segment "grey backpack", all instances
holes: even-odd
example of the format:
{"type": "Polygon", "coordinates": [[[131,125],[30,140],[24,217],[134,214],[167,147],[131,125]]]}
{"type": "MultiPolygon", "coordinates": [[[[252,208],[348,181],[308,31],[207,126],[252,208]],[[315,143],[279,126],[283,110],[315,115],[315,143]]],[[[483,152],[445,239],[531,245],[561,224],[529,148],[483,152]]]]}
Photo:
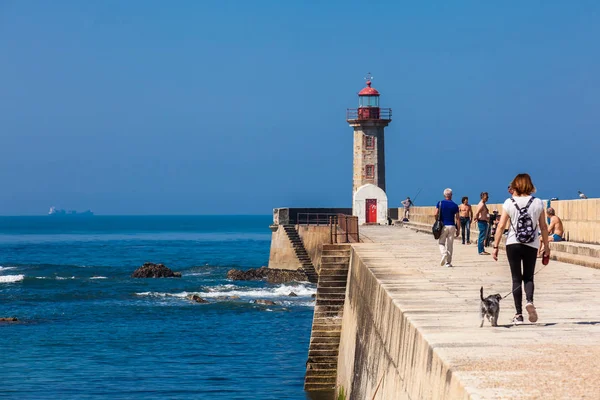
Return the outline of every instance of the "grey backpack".
{"type": "Polygon", "coordinates": [[[519,243],[530,243],[534,242],[536,234],[537,225],[534,226],[533,220],[528,212],[528,208],[532,203],[535,198],[533,195],[524,208],[519,208],[516,202],[512,197],[510,198],[512,201],[519,214],[515,224],[513,224],[513,228],[515,232],[515,237],[519,243]]]}

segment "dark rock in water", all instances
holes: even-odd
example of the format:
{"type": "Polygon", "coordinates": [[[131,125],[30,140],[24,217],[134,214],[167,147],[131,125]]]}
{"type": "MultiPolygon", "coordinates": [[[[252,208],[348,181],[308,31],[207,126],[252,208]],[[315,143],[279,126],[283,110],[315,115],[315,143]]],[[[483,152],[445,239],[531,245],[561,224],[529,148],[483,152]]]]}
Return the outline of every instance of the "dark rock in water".
{"type": "Polygon", "coordinates": [[[228,279],[237,280],[262,280],[266,279],[269,283],[285,283],[293,281],[308,281],[308,278],[303,268],[295,270],[277,269],[265,267],[263,267],[256,269],[250,269],[246,271],[236,270],[235,269],[228,271],[227,276],[228,279]]]}
{"type": "Polygon", "coordinates": [[[15,317],[0,317],[0,322],[18,322],[18,319],[15,317]]]}
{"type": "Polygon", "coordinates": [[[288,296],[291,297],[297,297],[298,295],[294,292],[290,292],[288,296]]]}
{"type": "Polygon", "coordinates": [[[258,299],[256,300],[255,300],[252,302],[256,304],[267,305],[276,305],[276,303],[270,300],[258,299]]]}
{"type": "Polygon", "coordinates": [[[317,295],[318,294],[313,294],[312,293],[311,298],[316,299],[317,295]]]}
{"type": "Polygon", "coordinates": [[[188,294],[187,299],[194,301],[198,303],[208,303],[208,301],[199,296],[194,294],[195,295],[189,295],[188,294]]]}
{"type": "Polygon", "coordinates": [[[162,264],[144,263],[142,267],[138,268],[131,276],[133,278],[152,278],[175,277],[181,277],[181,272],[174,272],[170,269],[162,264]]]}

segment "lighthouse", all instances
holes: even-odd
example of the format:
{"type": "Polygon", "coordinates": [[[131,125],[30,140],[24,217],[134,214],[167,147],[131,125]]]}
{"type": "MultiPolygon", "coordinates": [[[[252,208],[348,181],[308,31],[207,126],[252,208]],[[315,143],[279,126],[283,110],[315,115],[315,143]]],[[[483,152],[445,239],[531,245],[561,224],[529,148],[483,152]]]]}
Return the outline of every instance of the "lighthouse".
{"type": "Polygon", "coordinates": [[[359,224],[387,224],[387,214],[388,208],[387,203],[385,173],[385,150],[384,129],[391,121],[391,108],[380,108],[380,93],[372,85],[372,77],[369,72],[366,78],[366,86],[358,94],[358,108],[348,109],[346,117],[347,121],[354,131],[353,140],[353,215],[358,216],[359,224]]]}

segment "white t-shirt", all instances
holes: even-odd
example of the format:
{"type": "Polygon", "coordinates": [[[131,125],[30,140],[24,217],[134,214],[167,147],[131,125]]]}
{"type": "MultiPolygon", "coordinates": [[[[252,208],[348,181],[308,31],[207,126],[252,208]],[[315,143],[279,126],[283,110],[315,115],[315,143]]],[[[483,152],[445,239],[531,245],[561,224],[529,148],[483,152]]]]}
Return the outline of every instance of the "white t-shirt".
{"type": "MultiPolygon", "coordinates": [[[[539,238],[539,217],[544,211],[544,206],[542,200],[535,197],[528,209],[528,213],[532,220],[535,227],[535,238],[533,242],[529,243],[523,243],[529,246],[538,249],[540,245],[539,238]]],[[[510,226],[506,244],[507,245],[521,243],[516,239],[515,230],[519,214],[512,200],[509,198],[503,203],[503,210],[507,213],[510,218],[510,226]]],[[[531,196],[520,197],[516,196],[513,197],[519,208],[523,209],[527,204],[531,198],[531,196]]]]}

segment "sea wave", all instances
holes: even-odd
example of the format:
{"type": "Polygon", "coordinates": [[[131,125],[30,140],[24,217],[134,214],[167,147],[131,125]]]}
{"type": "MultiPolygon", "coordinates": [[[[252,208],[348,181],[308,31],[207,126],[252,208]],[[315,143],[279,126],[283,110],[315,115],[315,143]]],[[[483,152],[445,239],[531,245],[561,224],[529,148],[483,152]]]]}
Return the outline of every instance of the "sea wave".
{"type": "Polygon", "coordinates": [[[154,292],[142,292],[134,293],[138,296],[159,297],[169,297],[184,298],[191,294],[197,294],[199,293],[191,292],[187,292],[183,291],[185,292],[176,293],[154,292]]]}
{"type": "Polygon", "coordinates": [[[103,276],[93,276],[88,279],[107,279],[107,277],[103,276]]]}
{"type": "Polygon", "coordinates": [[[198,292],[197,294],[202,297],[211,298],[226,296],[234,296],[256,298],[288,297],[291,292],[293,292],[300,297],[308,297],[315,293],[316,293],[316,288],[300,284],[298,285],[283,285],[273,288],[268,288],[244,290],[242,289],[236,288],[232,290],[218,290],[206,292],[198,292]]]}
{"type": "Polygon", "coordinates": [[[16,269],[16,267],[8,267],[0,266],[0,271],[3,271],[16,269]]]}
{"type": "MultiPolygon", "coordinates": [[[[140,292],[135,294],[139,296],[158,297],[163,297],[185,298],[190,295],[197,295],[206,298],[216,298],[237,296],[241,298],[267,298],[288,297],[291,292],[295,293],[299,297],[309,297],[316,293],[316,288],[302,284],[296,285],[283,285],[273,288],[251,289],[244,290],[242,287],[230,284],[220,285],[207,289],[207,291],[189,292],[187,291],[175,293],[157,292],[140,292]]],[[[290,303],[299,304],[296,302],[290,302],[290,303]]]]}
{"type": "Polygon", "coordinates": [[[74,276],[68,277],[62,277],[58,276],[56,277],[40,276],[36,276],[35,279],[46,280],[50,279],[57,280],[69,280],[78,279],[74,276]]]}
{"type": "Polygon", "coordinates": [[[20,275],[8,275],[0,276],[0,283],[12,283],[16,282],[21,281],[24,279],[24,275],[22,274],[18,274],[20,275]]]}
{"type": "Polygon", "coordinates": [[[219,292],[225,290],[230,290],[238,288],[242,288],[241,287],[233,284],[221,284],[223,285],[218,285],[213,287],[209,287],[206,289],[210,292],[219,292]]]}
{"type": "Polygon", "coordinates": [[[214,272],[210,271],[205,271],[201,272],[193,272],[189,273],[185,272],[182,273],[183,276],[205,276],[210,275],[214,272]]]}
{"type": "Polygon", "coordinates": [[[283,285],[275,289],[275,293],[285,296],[289,295],[290,292],[294,292],[296,294],[300,297],[306,296],[310,296],[317,293],[316,287],[312,286],[303,285],[302,283],[297,285],[283,285]]]}

